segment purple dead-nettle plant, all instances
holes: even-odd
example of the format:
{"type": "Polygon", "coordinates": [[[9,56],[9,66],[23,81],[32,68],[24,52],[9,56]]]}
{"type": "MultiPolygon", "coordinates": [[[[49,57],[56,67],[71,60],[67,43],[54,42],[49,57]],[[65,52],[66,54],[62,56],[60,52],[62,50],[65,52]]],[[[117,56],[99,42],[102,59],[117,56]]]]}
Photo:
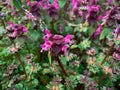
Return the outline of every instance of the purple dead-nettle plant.
{"type": "Polygon", "coordinates": [[[98,17],[100,10],[100,6],[98,5],[91,5],[93,6],[89,5],[86,7],[88,7],[87,16],[86,14],[86,19],[91,25],[95,24],[98,20],[98,19],[99,15],[98,17]]]}
{"type": "Polygon", "coordinates": [[[120,52],[120,45],[119,45],[115,47],[116,51],[119,52],[120,52]]]}
{"type": "Polygon", "coordinates": [[[13,22],[9,22],[10,27],[6,30],[8,30],[8,36],[10,39],[14,39],[18,36],[20,36],[24,34],[24,33],[28,33],[28,31],[26,27],[24,25],[20,24],[14,24],[13,22]]]}
{"type": "Polygon", "coordinates": [[[99,3],[97,2],[100,0],[89,0],[89,4],[91,5],[95,5],[99,3]]]}
{"type": "Polygon", "coordinates": [[[70,40],[73,39],[73,35],[71,35],[69,34],[64,37],[64,36],[56,34],[50,34],[52,33],[48,30],[45,30],[46,35],[43,37],[44,41],[44,42],[45,43],[40,45],[42,49],[41,52],[44,51],[49,51],[52,57],[56,58],[56,60],[57,60],[60,67],[61,67],[62,71],[63,72],[65,76],[69,76],[68,75],[63,66],[60,59],[59,58],[60,55],[66,55],[67,49],[69,48],[69,44],[70,46],[73,42],[70,40]]]}
{"type": "Polygon", "coordinates": [[[12,4],[12,0],[6,0],[7,8],[12,10],[12,11],[11,15],[15,15],[16,13],[16,9],[12,4]]]}
{"type": "Polygon", "coordinates": [[[120,45],[119,45],[115,47],[115,52],[113,54],[113,58],[116,60],[120,60],[120,45]]]}
{"type": "Polygon", "coordinates": [[[50,54],[54,56],[55,54],[55,56],[58,55],[56,56],[61,55],[65,55],[67,51],[67,47],[68,49],[70,44],[71,46],[72,42],[71,39],[73,39],[73,35],[66,35],[65,37],[61,35],[53,34],[51,34],[49,30],[45,30],[46,35],[44,37],[44,41],[45,43],[40,45],[42,48],[41,52],[44,51],[49,51],[52,53],[50,54]]]}
{"type": "Polygon", "coordinates": [[[113,53],[113,58],[116,60],[120,60],[120,53],[116,52],[113,53]]]}
{"type": "Polygon", "coordinates": [[[76,13],[75,12],[77,13],[75,14],[79,14],[81,17],[83,13],[82,10],[79,10],[80,5],[82,4],[82,0],[72,0],[72,4],[73,8],[72,6],[72,12],[76,13]]]}
{"type": "Polygon", "coordinates": [[[41,15],[40,12],[40,7],[42,4],[42,2],[41,1],[37,2],[37,1],[32,2],[29,0],[27,2],[28,7],[29,5],[30,7],[30,13],[32,13],[35,17],[39,17],[41,15]]]}
{"type": "Polygon", "coordinates": [[[118,27],[116,27],[114,31],[114,38],[117,38],[120,32],[120,28],[118,27]]]}
{"type": "Polygon", "coordinates": [[[103,30],[103,26],[100,24],[98,24],[98,28],[96,30],[93,34],[92,37],[95,38],[99,37],[103,30]]]}
{"type": "Polygon", "coordinates": [[[115,20],[119,21],[119,13],[120,15],[119,8],[116,6],[112,7],[110,7],[110,10],[106,11],[104,16],[103,17],[103,21],[102,25],[108,24],[108,26],[111,26],[115,25],[115,20]]]}
{"type": "Polygon", "coordinates": [[[86,0],[72,0],[71,5],[72,3],[72,8],[70,12],[70,19],[73,20],[77,18],[77,17],[81,17],[84,18],[83,14],[84,16],[84,11],[85,11],[89,8],[87,7],[88,1],[86,0]]]}
{"type": "Polygon", "coordinates": [[[48,4],[45,4],[43,8],[46,10],[47,10],[48,13],[50,17],[53,17],[51,18],[57,19],[58,17],[58,11],[60,10],[60,6],[59,5],[58,0],[53,0],[55,1],[51,4],[52,3],[48,4]]]}

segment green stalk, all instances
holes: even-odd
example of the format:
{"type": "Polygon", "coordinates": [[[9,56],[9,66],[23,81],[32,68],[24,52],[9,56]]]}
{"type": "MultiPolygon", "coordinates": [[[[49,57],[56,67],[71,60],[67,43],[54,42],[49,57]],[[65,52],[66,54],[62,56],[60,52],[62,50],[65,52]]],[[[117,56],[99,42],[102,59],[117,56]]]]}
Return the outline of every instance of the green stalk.
{"type": "Polygon", "coordinates": [[[21,59],[20,55],[17,51],[16,55],[17,59],[22,67],[23,67],[24,72],[26,77],[28,76],[26,72],[24,64],[21,59]]]}

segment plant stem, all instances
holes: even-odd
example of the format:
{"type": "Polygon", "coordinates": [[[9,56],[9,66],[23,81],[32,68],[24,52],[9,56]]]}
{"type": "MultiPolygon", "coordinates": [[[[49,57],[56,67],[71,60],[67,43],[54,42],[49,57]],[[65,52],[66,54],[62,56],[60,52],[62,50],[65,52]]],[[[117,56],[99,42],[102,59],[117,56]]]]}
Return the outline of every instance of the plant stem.
{"type": "Polygon", "coordinates": [[[63,65],[58,57],[57,56],[57,60],[59,65],[62,70],[62,71],[64,74],[64,75],[68,77],[68,75],[63,66],[63,65]]]}
{"type": "Polygon", "coordinates": [[[104,79],[105,79],[107,75],[105,74],[103,74],[99,81],[96,83],[100,84],[103,80],[104,79]]]}
{"type": "Polygon", "coordinates": [[[25,43],[26,48],[30,54],[30,50],[27,43],[25,43]]]}
{"type": "Polygon", "coordinates": [[[4,29],[6,29],[5,21],[3,19],[2,22],[4,29]]]}
{"type": "Polygon", "coordinates": [[[20,55],[17,51],[16,55],[20,64],[22,65],[24,72],[27,78],[27,76],[28,76],[26,72],[24,64],[21,59],[20,56],[20,55]]]}
{"type": "MultiPolygon", "coordinates": [[[[101,78],[99,82],[97,83],[100,84],[104,78],[106,78],[107,75],[105,73],[101,78]]],[[[116,60],[113,60],[108,68],[111,68],[115,61],[116,60]]]]}
{"type": "Polygon", "coordinates": [[[113,49],[115,44],[113,43],[110,48],[108,52],[101,63],[101,65],[105,62],[107,58],[113,49]]]}
{"type": "Polygon", "coordinates": [[[110,65],[109,68],[111,68],[115,61],[116,60],[113,60],[110,65]]]}

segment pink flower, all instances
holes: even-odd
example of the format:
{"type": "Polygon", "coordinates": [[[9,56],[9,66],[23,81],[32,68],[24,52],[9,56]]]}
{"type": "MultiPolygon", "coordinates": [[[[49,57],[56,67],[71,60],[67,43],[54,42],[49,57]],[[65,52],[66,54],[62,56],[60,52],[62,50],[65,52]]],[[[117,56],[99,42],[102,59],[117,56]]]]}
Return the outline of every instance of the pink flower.
{"type": "Polygon", "coordinates": [[[65,56],[66,54],[66,53],[68,46],[64,45],[62,48],[62,50],[64,53],[65,56]]]}
{"type": "Polygon", "coordinates": [[[105,68],[103,68],[105,73],[108,74],[109,72],[112,76],[113,72],[112,74],[112,69],[106,66],[103,67],[105,68]]]}
{"type": "Polygon", "coordinates": [[[30,0],[27,0],[27,4],[28,6],[32,3],[31,2],[30,0]]]}
{"type": "Polygon", "coordinates": [[[117,60],[120,60],[120,54],[116,52],[113,53],[113,58],[117,60]]]}
{"type": "Polygon", "coordinates": [[[8,28],[7,29],[9,33],[8,34],[9,38],[14,39],[18,36],[20,36],[29,31],[27,29],[24,25],[20,24],[14,24],[13,22],[9,22],[10,27],[8,28]]]}
{"type": "Polygon", "coordinates": [[[87,8],[88,6],[88,11],[86,15],[86,20],[92,25],[96,23],[98,16],[98,14],[100,10],[100,6],[99,5],[95,5],[89,6],[88,4],[87,8]]]}
{"type": "Polygon", "coordinates": [[[103,28],[104,27],[100,24],[99,24],[97,29],[96,30],[93,35],[93,39],[94,38],[98,37],[102,32],[103,28]]]}
{"type": "Polygon", "coordinates": [[[13,22],[9,22],[10,27],[14,27],[15,24],[13,22]]]}
{"type": "Polygon", "coordinates": [[[23,28],[23,32],[28,32],[28,30],[24,25],[23,28]]]}
{"type": "Polygon", "coordinates": [[[65,43],[69,43],[71,45],[72,44],[71,40],[73,37],[73,35],[67,35],[65,38],[65,43]]]}
{"type": "Polygon", "coordinates": [[[114,15],[115,17],[115,13],[116,15],[118,11],[117,7],[112,7],[109,11],[108,10],[103,18],[103,22],[102,25],[105,25],[114,15]]]}
{"type": "Polygon", "coordinates": [[[82,0],[72,0],[72,3],[73,9],[77,9],[78,5],[78,4],[82,3],[82,0]]]}
{"type": "Polygon", "coordinates": [[[120,29],[119,27],[116,27],[115,31],[114,29],[114,36],[116,39],[119,33],[120,29]]]}
{"type": "Polygon", "coordinates": [[[103,16],[101,15],[96,19],[98,20],[102,20],[103,18],[103,16]]]}
{"type": "Polygon", "coordinates": [[[98,0],[89,0],[89,2],[91,5],[99,3],[98,2],[98,0]]]}
{"type": "Polygon", "coordinates": [[[54,0],[54,3],[53,4],[57,11],[58,10],[60,9],[59,5],[58,0],[54,0]]]}
{"type": "Polygon", "coordinates": [[[63,55],[64,54],[65,56],[68,46],[66,46],[72,44],[72,42],[70,40],[74,37],[72,35],[68,35],[65,37],[61,35],[55,34],[51,34],[49,30],[45,30],[46,35],[44,37],[44,41],[45,43],[40,45],[42,49],[41,52],[44,50],[45,51],[50,51],[51,55],[55,56],[58,55],[63,55]]]}
{"type": "Polygon", "coordinates": [[[46,36],[45,34],[44,39],[46,38],[49,39],[52,35],[48,29],[45,30],[46,36]]]}
{"type": "Polygon", "coordinates": [[[80,9],[78,12],[81,17],[83,14],[83,13],[80,9]]]}
{"type": "Polygon", "coordinates": [[[40,45],[42,48],[41,53],[43,50],[46,51],[50,50],[52,43],[52,42],[46,39],[45,38],[45,43],[40,45]]]}

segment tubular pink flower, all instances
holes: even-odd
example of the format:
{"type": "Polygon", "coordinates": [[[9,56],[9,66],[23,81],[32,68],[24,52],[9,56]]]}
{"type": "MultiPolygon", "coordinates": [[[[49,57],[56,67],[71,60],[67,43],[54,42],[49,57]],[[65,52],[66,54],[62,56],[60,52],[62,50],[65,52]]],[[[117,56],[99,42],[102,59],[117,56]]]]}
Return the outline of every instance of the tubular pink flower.
{"type": "Polygon", "coordinates": [[[103,26],[100,24],[99,24],[97,29],[96,30],[93,35],[93,38],[95,38],[101,34],[103,29],[103,26]]]}
{"type": "Polygon", "coordinates": [[[58,0],[54,0],[54,4],[53,2],[54,7],[58,10],[60,9],[59,5],[58,0]]]}
{"type": "Polygon", "coordinates": [[[117,60],[120,60],[120,54],[116,52],[113,53],[113,58],[117,60]]]}
{"type": "Polygon", "coordinates": [[[23,32],[28,32],[28,30],[24,25],[23,28],[23,32]]]}
{"type": "Polygon", "coordinates": [[[51,32],[47,29],[45,30],[46,36],[45,34],[44,39],[47,38],[48,39],[52,36],[51,32]]]}
{"type": "Polygon", "coordinates": [[[102,20],[104,16],[100,15],[97,19],[98,20],[102,20]]]}
{"type": "Polygon", "coordinates": [[[9,38],[14,38],[14,39],[18,36],[20,36],[29,31],[27,29],[25,26],[21,24],[14,24],[13,22],[9,22],[10,27],[7,29],[9,33],[9,35],[8,33],[9,38]]]}
{"type": "Polygon", "coordinates": [[[31,2],[30,0],[27,0],[27,5],[30,6],[31,2]]]}
{"type": "Polygon", "coordinates": [[[79,10],[78,12],[81,17],[83,14],[82,10],[79,10]]]}
{"type": "Polygon", "coordinates": [[[81,0],[72,0],[72,3],[73,9],[77,9],[78,5],[79,4],[83,1],[81,0]]]}
{"type": "Polygon", "coordinates": [[[44,50],[45,51],[51,51],[49,52],[53,55],[65,55],[68,47],[67,45],[71,45],[72,44],[71,40],[73,37],[73,35],[68,35],[65,37],[61,35],[55,34],[51,34],[49,30],[47,30],[49,29],[45,30],[46,35],[45,35],[43,39],[44,39],[44,44],[42,44],[40,45],[42,49],[41,52],[44,50]]]}
{"type": "Polygon", "coordinates": [[[71,45],[72,44],[71,40],[73,37],[73,35],[67,35],[65,38],[65,43],[69,43],[71,45]]]}
{"type": "Polygon", "coordinates": [[[14,27],[15,25],[13,22],[9,22],[10,27],[14,27]]]}
{"type": "Polygon", "coordinates": [[[42,52],[44,51],[42,50],[47,51],[47,48],[45,44],[42,44],[40,45],[42,49],[41,50],[40,52],[42,52]]]}
{"type": "Polygon", "coordinates": [[[62,48],[62,50],[64,53],[65,56],[66,54],[66,53],[68,46],[64,45],[62,48]]]}
{"type": "Polygon", "coordinates": [[[47,51],[51,48],[52,42],[46,39],[45,38],[45,43],[40,45],[42,48],[41,53],[44,49],[44,51],[47,51]]]}

